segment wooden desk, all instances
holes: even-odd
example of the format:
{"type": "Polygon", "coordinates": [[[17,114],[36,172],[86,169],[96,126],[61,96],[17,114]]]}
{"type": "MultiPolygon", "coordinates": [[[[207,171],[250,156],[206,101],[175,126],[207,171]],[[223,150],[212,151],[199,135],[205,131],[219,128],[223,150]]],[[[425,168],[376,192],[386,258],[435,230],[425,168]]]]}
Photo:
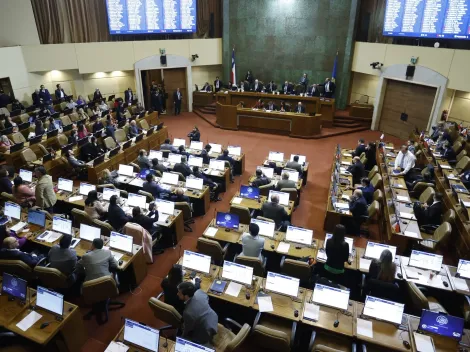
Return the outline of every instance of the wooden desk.
{"type": "Polygon", "coordinates": [[[214,100],[214,94],[213,92],[209,92],[193,91],[193,108],[197,106],[203,107],[212,104],[214,100]]]}
{"type": "Polygon", "coordinates": [[[446,270],[452,290],[462,295],[465,295],[470,296],[470,280],[466,279],[462,277],[456,277],[457,272],[457,268],[453,266],[443,265],[446,270]],[[464,286],[467,285],[466,287],[464,286]]]}
{"type": "Polygon", "coordinates": [[[447,275],[447,271],[444,266],[441,266],[441,270],[439,274],[435,274],[431,280],[430,272],[432,271],[418,268],[412,268],[420,274],[418,279],[412,279],[407,276],[407,270],[406,270],[409,261],[409,257],[401,256],[400,260],[402,268],[403,279],[420,285],[445,291],[451,292],[453,289],[451,284],[449,284],[449,278],[447,275]],[[442,282],[447,282],[448,286],[446,288],[442,282]]]}
{"type": "Polygon", "coordinates": [[[25,302],[20,302],[20,300],[16,298],[12,301],[9,301],[9,295],[2,293],[0,296],[0,326],[6,326],[19,314],[30,307],[28,302],[34,301],[32,300],[36,299],[32,297],[33,293],[35,296],[36,291],[30,288],[28,288],[27,296],[28,296],[25,302]]]}
{"type": "MultiPolygon", "coordinates": [[[[302,176],[301,174],[302,181],[302,185],[305,186],[307,182],[309,167],[309,163],[310,162],[306,161],[302,168],[302,176]]],[[[290,159],[284,159],[284,161],[280,162],[276,162],[276,167],[281,168],[285,168],[288,161],[289,163],[290,159]]],[[[263,163],[263,166],[268,167],[269,167],[269,163],[270,163],[267,157],[266,157],[263,163]]]]}
{"type": "MultiPolygon", "coordinates": [[[[256,297],[256,292],[258,291],[260,283],[262,282],[263,278],[259,277],[255,277],[255,281],[253,286],[249,288],[245,285],[243,285],[237,297],[229,295],[225,292],[219,295],[212,293],[209,289],[208,295],[217,299],[227,302],[246,307],[251,307],[254,305],[256,297]],[[248,292],[250,296],[249,296],[248,300],[246,295],[248,292]]],[[[227,283],[226,288],[228,288],[230,281],[226,279],[227,283]]],[[[222,268],[220,268],[218,273],[221,273],[222,268]]],[[[220,279],[215,279],[212,281],[219,280],[220,279]]]]}
{"type": "MultiPolygon", "coordinates": [[[[231,156],[234,161],[233,170],[234,175],[241,175],[244,173],[245,169],[245,153],[242,152],[241,155],[235,155],[229,154],[230,158],[231,156]]],[[[186,148],[185,151],[190,154],[195,156],[200,157],[201,153],[201,151],[196,149],[186,148]]],[[[212,159],[217,159],[223,153],[219,153],[211,151],[208,156],[212,159]]],[[[222,150],[226,150],[226,146],[222,145],[222,150]]]]}
{"type": "Polygon", "coordinates": [[[259,200],[244,198],[240,197],[240,193],[238,191],[232,198],[230,202],[230,205],[237,205],[249,208],[251,210],[260,210],[267,198],[264,196],[260,196],[259,200]]]}
{"type": "MultiPolygon", "coordinates": [[[[274,183],[276,188],[278,182],[282,179],[280,175],[274,174],[272,178],[270,179],[272,183],[273,181],[274,183]]],[[[300,191],[304,183],[303,182],[302,178],[299,178],[299,179],[296,184],[296,188],[299,193],[298,193],[300,196],[300,191]]],[[[256,174],[252,174],[249,178],[249,183],[251,184],[256,178],[256,174]]]]}
{"type": "MultiPolygon", "coordinates": [[[[124,325],[113,340],[115,342],[119,342],[129,347],[129,351],[136,352],[148,352],[148,350],[146,349],[141,348],[133,344],[124,341],[124,325]]],[[[160,337],[158,351],[161,352],[174,352],[175,350],[175,342],[171,340],[169,340],[161,336],[160,337]],[[163,347],[165,343],[167,343],[167,347],[163,347]]]]}

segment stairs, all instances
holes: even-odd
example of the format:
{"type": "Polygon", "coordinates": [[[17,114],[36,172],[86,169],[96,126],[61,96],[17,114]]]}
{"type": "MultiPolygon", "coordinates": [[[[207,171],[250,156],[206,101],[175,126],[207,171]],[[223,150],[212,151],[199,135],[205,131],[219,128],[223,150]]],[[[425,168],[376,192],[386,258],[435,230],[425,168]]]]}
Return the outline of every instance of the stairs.
{"type": "Polygon", "coordinates": [[[215,115],[216,113],[216,107],[214,103],[213,104],[198,108],[199,111],[204,114],[211,114],[215,115]]]}
{"type": "Polygon", "coordinates": [[[194,108],[193,111],[194,113],[210,124],[214,127],[220,128],[218,127],[220,127],[216,122],[216,107],[215,103],[212,103],[212,104],[204,106],[199,106],[194,108]]]}
{"type": "Polygon", "coordinates": [[[349,110],[337,110],[335,114],[333,122],[333,126],[337,127],[350,128],[355,128],[353,129],[361,128],[370,129],[371,124],[372,122],[372,118],[364,117],[357,117],[349,115],[349,110]]]}

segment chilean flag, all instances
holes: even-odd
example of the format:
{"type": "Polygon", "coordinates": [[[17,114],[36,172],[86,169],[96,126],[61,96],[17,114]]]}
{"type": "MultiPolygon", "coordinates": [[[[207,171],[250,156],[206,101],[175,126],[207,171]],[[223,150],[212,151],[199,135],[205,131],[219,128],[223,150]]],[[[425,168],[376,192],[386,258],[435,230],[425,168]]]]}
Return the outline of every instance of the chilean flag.
{"type": "Polygon", "coordinates": [[[236,84],[236,73],[235,56],[235,50],[233,47],[232,55],[232,59],[231,76],[231,80],[232,84],[236,84]]]}

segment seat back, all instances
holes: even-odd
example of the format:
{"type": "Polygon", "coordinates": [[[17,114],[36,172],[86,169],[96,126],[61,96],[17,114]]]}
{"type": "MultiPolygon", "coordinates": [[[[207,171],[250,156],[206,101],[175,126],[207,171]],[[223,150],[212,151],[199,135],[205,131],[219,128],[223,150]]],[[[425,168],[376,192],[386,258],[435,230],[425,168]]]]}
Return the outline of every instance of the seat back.
{"type": "Polygon", "coordinates": [[[419,197],[426,189],[430,187],[433,188],[434,186],[433,184],[424,182],[418,182],[413,186],[413,190],[412,191],[415,197],[419,197]]]}
{"type": "Polygon", "coordinates": [[[470,162],[470,158],[467,156],[463,156],[458,162],[455,167],[455,169],[460,170],[466,170],[469,168],[470,162]]]}
{"type": "Polygon", "coordinates": [[[365,153],[363,152],[360,156],[360,160],[363,165],[365,165],[367,161],[367,158],[365,153]]]}
{"type": "Polygon", "coordinates": [[[427,187],[424,191],[419,197],[419,201],[422,203],[425,203],[430,204],[434,196],[435,192],[433,188],[431,187],[427,187]]]}
{"type": "Polygon", "coordinates": [[[187,181],[186,180],[185,176],[182,173],[173,171],[172,173],[177,174],[178,176],[178,181],[183,182],[187,181]]]}
{"type": "Polygon", "coordinates": [[[456,157],[457,162],[461,160],[463,157],[468,155],[467,151],[465,149],[461,151],[456,157]]]}
{"type": "Polygon", "coordinates": [[[453,151],[457,154],[461,151],[462,147],[462,143],[460,141],[456,141],[452,146],[453,151]]]}
{"type": "Polygon", "coordinates": [[[313,346],[309,352],[349,352],[349,349],[344,349],[346,350],[333,348],[325,345],[319,344],[317,344],[313,346]]]}
{"type": "Polygon", "coordinates": [[[60,119],[62,123],[63,126],[66,126],[72,124],[72,122],[69,116],[67,115],[60,117],[60,119]]]}
{"type": "Polygon", "coordinates": [[[34,277],[33,273],[33,269],[26,264],[26,263],[21,260],[0,260],[0,274],[3,274],[5,272],[19,277],[25,279],[23,280],[31,281],[34,277]]]}
{"type": "Polygon", "coordinates": [[[188,203],[186,202],[175,202],[175,209],[180,210],[183,212],[183,217],[184,221],[191,219],[192,217],[191,209],[188,203]]]}
{"type": "Polygon", "coordinates": [[[141,190],[140,191],[139,189],[138,194],[146,196],[146,202],[149,203],[154,201],[155,199],[151,193],[141,190]]]}
{"type": "Polygon", "coordinates": [[[260,195],[263,196],[268,197],[269,193],[270,190],[274,189],[274,183],[271,181],[269,184],[265,185],[259,186],[260,195]]]}
{"type": "Polygon", "coordinates": [[[15,203],[16,203],[16,198],[11,194],[4,192],[3,191],[0,195],[1,198],[8,201],[15,203]]]}
{"type": "Polygon", "coordinates": [[[233,338],[233,340],[229,342],[226,346],[224,350],[224,352],[233,352],[239,349],[248,336],[250,332],[251,328],[250,325],[249,325],[245,323],[239,331],[237,335],[233,338]]]}
{"type": "Polygon", "coordinates": [[[372,218],[376,216],[376,215],[379,216],[380,212],[380,205],[378,201],[375,200],[369,205],[368,210],[368,214],[369,218],[372,218]]]}
{"type": "Polygon", "coordinates": [[[288,335],[284,331],[276,330],[267,327],[262,325],[257,325],[253,328],[252,333],[253,341],[256,341],[257,346],[263,346],[263,349],[270,350],[270,351],[287,352],[291,351],[290,346],[290,339],[288,335]]]}
{"type": "Polygon", "coordinates": [[[285,259],[281,266],[281,273],[290,276],[298,278],[302,282],[309,282],[311,275],[311,271],[310,267],[307,262],[297,260],[289,259],[285,259]]]}
{"type": "Polygon", "coordinates": [[[116,147],[116,142],[111,138],[113,137],[106,137],[104,140],[105,147],[108,149],[112,149],[116,147]]]}
{"type": "Polygon", "coordinates": [[[80,120],[80,118],[77,112],[74,112],[68,115],[71,121],[76,122],[80,120]]]}
{"type": "Polygon", "coordinates": [[[197,250],[201,253],[210,256],[214,262],[222,262],[225,254],[222,247],[218,241],[213,240],[202,237],[199,237],[197,243],[197,250]]]}
{"type": "Polygon", "coordinates": [[[68,140],[67,136],[63,134],[59,134],[58,137],[58,141],[61,147],[64,146],[68,144],[68,140]]]}
{"type": "Polygon", "coordinates": [[[122,233],[133,237],[133,243],[140,245],[144,241],[142,240],[143,234],[143,229],[141,225],[135,223],[129,222],[127,222],[124,226],[122,230],[122,233]]]}
{"type": "Polygon", "coordinates": [[[379,172],[378,166],[376,165],[369,171],[368,178],[370,181],[375,175],[376,174],[379,172]]]}
{"type": "Polygon", "coordinates": [[[23,143],[27,142],[25,138],[21,132],[15,132],[17,133],[13,133],[11,137],[12,141],[16,144],[23,143]]]}
{"type": "Polygon", "coordinates": [[[71,210],[73,221],[73,227],[78,228],[80,228],[80,224],[83,223],[90,226],[94,226],[93,219],[84,211],[77,208],[72,208],[72,212],[71,210]]]}
{"type": "Polygon", "coordinates": [[[149,305],[156,318],[161,321],[174,327],[180,327],[182,323],[182,317],[178,311],[174,307],[159,300],[152,296],[148,302],[149,305]]]}
{"type": "Polygon", "coordinates": [[[294,201],[294,205],[297,201],[298,197],[298,193],[296,188],[284,188],[280,190],[282,192],[289,193],[289,199],[290,201],[294,201]]]}
{"type": "Polygon", "coordinates": [[[378,173],[377,173],[372,177],[371,182],[371,183],[375,190],[381,187],[382,185],[382,176],[378,173]]]}
{"type": "Polygon", "coordinates": [[[21,151],[20,156],[23,162],[27,164],[32,162],[38,160],[37,156],[30,148],[26,148],[21,151]]]}
{"type": "Polygon", "coordinates": [[[117,129],[115,132],[115,136],[116,140],[120,143],[127,141],[127,139],[126,132],[122,129],[117,129]]]}
{"type": "Polygon", "coordinates": [[[115,230],[114,229],[110,224],[97,219],[94,219],[93,222],[93,226],[99,227],[101,230],[101,236],[111,237],[110,236],[111,232],[115,230]]]}
{"type": "Polygon", "coordinates": [[[423,308],[424,309],[429,309],[429,303],[427,298],[426,297],[413,282],[405,281],[405,285],[407,292],[409,298],[412,304],[411,306],[413,307],[414,311],[419,312],[421,312],[423,308]]]}
{"type": "Polygon", "coordinates": [[[383,202],[383,193],[380,189],[376,189],[378,190],[375,190],[373,196],[373,200],[378,201],[379,203],[379,204],[383,202]]]}
{"type": "Polygon", "coordinates": [[[433,235],[433,240],[437,241],[437,245],[441,245],[441,246],[446,242],[450,235],[452,231],[452,228],[449,222],[445,221],[436,229],[433,235]]]}
{"type": "Polygon", "coordinates": [[[263,262],[257,257],[252,257],[239,255],[233,260],[237,263],[247,266],[249,266],[253,268],[253,275],[263,277],[265,276],[265,269],[263,266],[263,262]]]}
{"type": "Polygon", "coordinates": [[[91,305],[92,304],[105,301],[108,299],[116,297],[119,295],[119,291],[115,281],[111,276],[102,276],[102,277],[84,282],[82,286],[82,296],[84,300],[85,304],[91,305]]]}
{"type": "Polygon", "coordinates": [[[230,213],[235,214],[239,216],[239,220],[241,224],[250,224],[251,220],[251,216],[249,208],[240,205],[232,204],[230,207],[230,213]]]}
{"type": "Polygon", "coordinates": [[[57,269],[53,268],[40,266],[36,266],[34,269],[34,273],[38,278],[42,286],[47,287],[53,289],[64,289],[70,287],[69,281],[67,276],[57,269]]]}
{"type": "Polygon", "coordinates": [[[443,216],[443,222],[448,222],[452,227],[455,223],[455,220],[456,214],[454,210],[449,208],[443,216]]]}
{"type": "Polygon", "coordinates": [[[145,119],[140,119],[138,122],[139,125],[141,129],[148,130],[150,129],[150,127],[148,123],[145,119]]]}
{"type": "Polygon", "coordinates": [[[396,302],[403,302],[402,295],[400,289],[396,284],[379,280],[373,279],[369,279],[366,284],[365,289],[365,295],[368,295],[396,302]]]}

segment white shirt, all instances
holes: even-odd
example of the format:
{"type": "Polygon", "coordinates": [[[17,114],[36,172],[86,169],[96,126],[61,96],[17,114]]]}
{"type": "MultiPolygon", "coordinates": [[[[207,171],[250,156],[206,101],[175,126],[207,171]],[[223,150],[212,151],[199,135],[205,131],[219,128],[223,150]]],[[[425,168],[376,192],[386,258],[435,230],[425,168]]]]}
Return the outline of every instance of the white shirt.
{"type": "Polygon", "coordinates": [[[327,82],[327,84],[325,86],[325,90],[326,92],[330,92],[329,87],[329,83],[331,82],[327,82]]]}
{"type": "Polygon", "coordinates": [[[415,166],[416,157],[410,152],[408,151],[404,154],[400,151],[395,161],[395,169],[397,169],[403,167],[404,171],[403,172],[404,174],[408,173],[409,170],[415,166]],[[403,164],[402,162],[403,159],[403,164]]]}
{"type": "Polygon", "coordinates": [[[63,98],[64,97],[64,93],[61,89],[60,91],[60,97],[63,98]]]}

